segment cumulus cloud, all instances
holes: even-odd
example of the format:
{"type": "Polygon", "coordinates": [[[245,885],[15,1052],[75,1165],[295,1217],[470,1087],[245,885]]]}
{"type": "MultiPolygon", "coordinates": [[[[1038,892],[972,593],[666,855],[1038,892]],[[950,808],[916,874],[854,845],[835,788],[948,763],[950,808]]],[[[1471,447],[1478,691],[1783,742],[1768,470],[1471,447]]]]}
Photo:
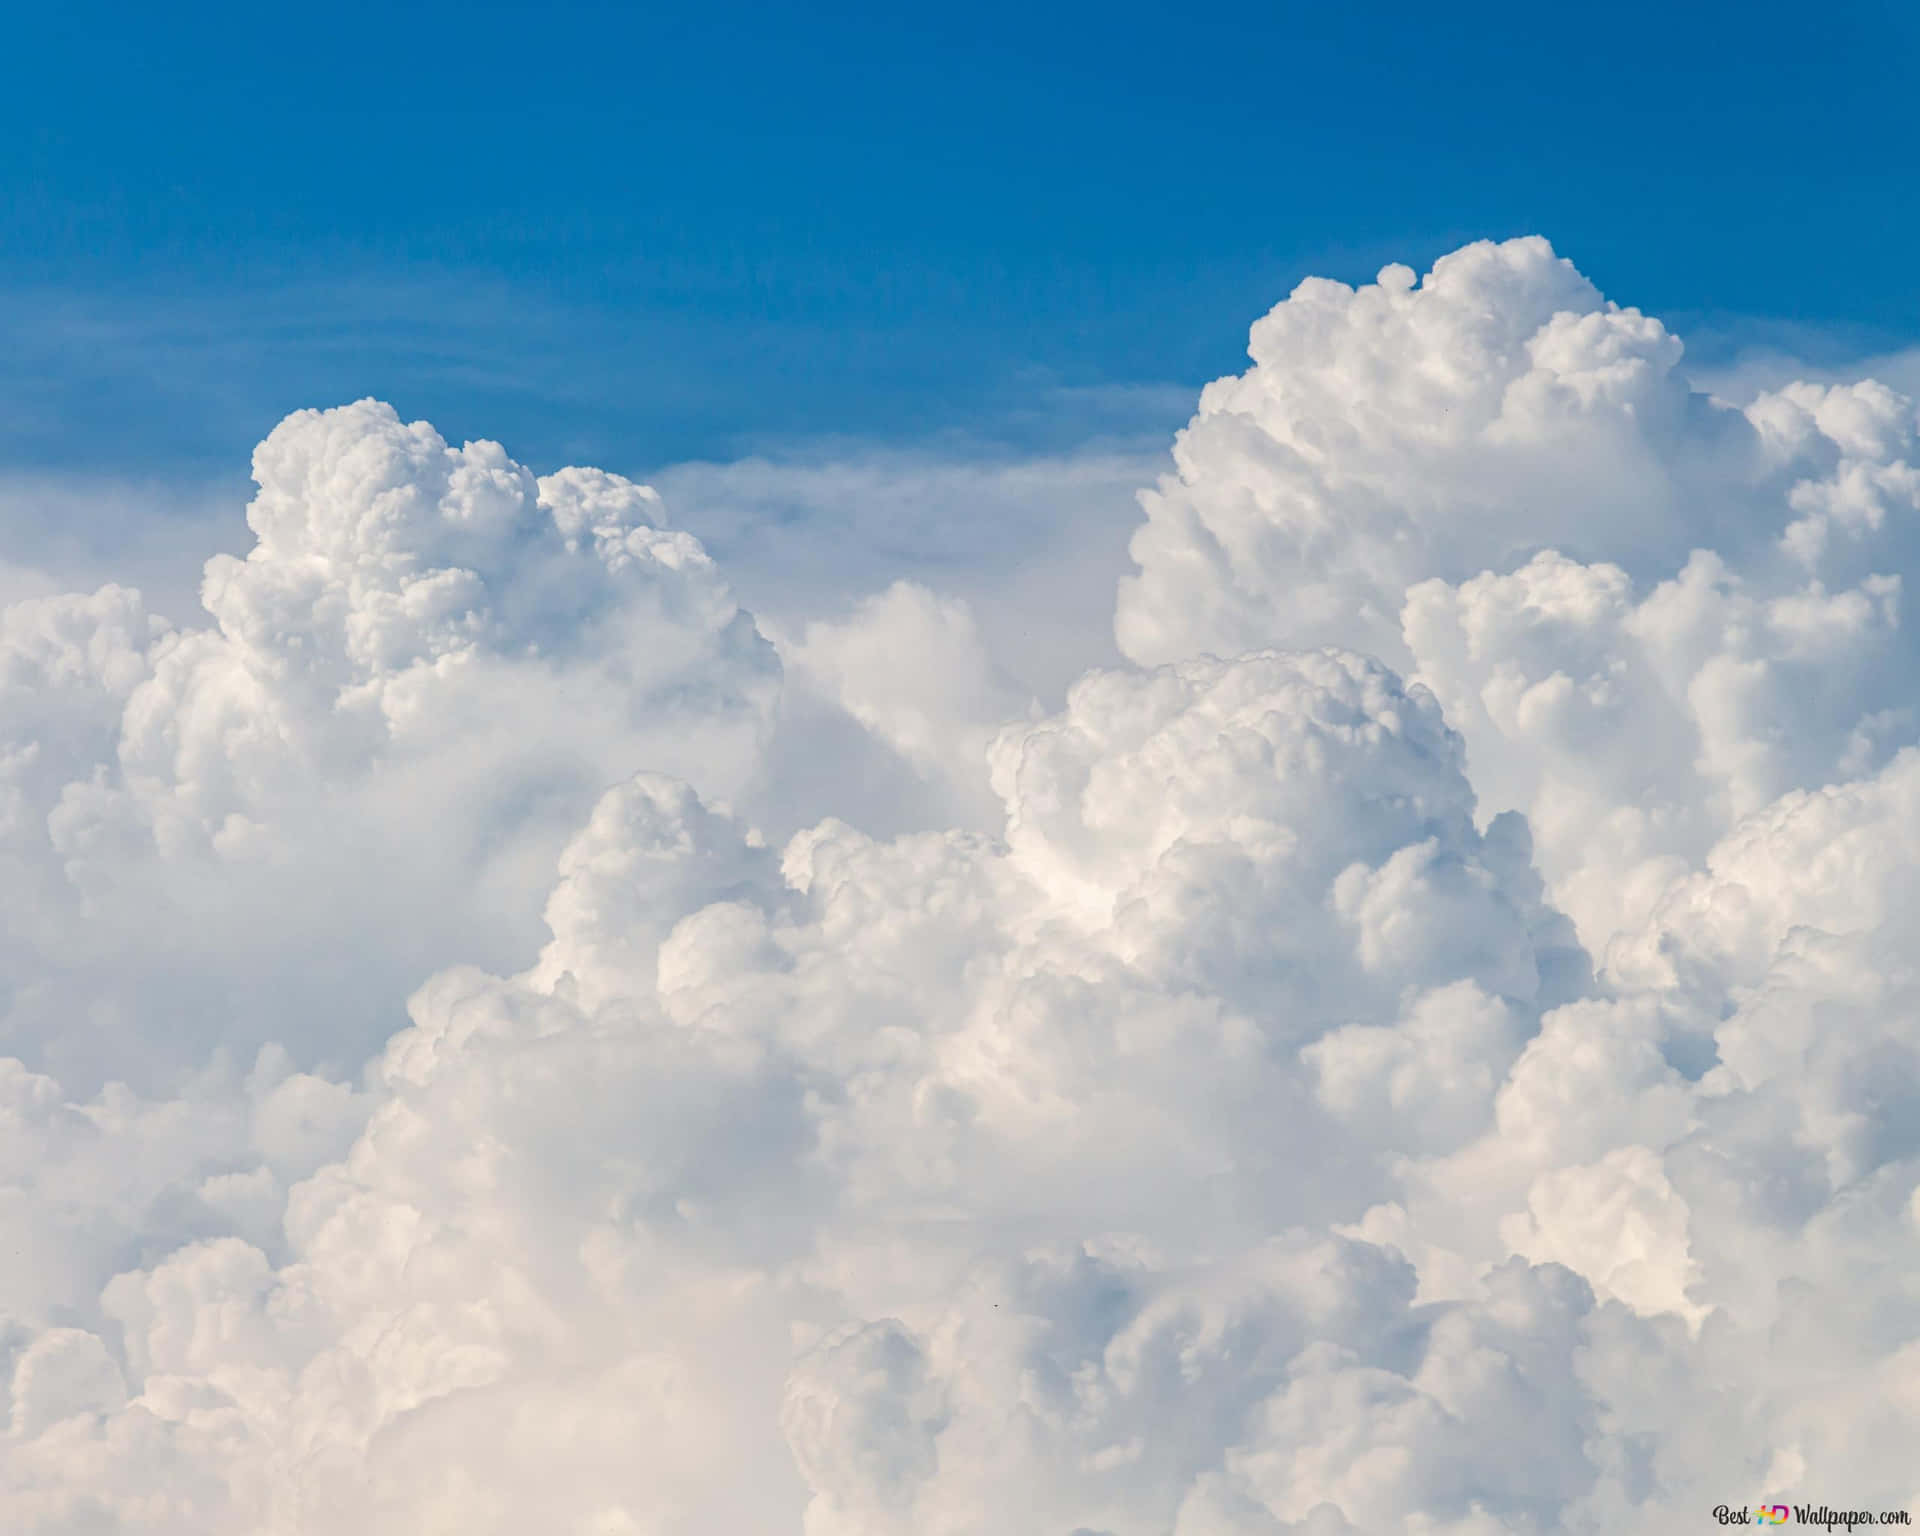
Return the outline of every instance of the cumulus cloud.
{"type": "Polygon", "coordinates": [[[1089,671],[1052,702],[998,665],[994,615],[922,583],[758,626],[651,490],[590,470],[535,478],[492,443],[459,447],[373,403],[289,418],[259,450],[249,555],[209,562],[200,628],[158,621],[130,588],[24,598],[1,621],[8,1051],[0,1076],[0,1510],[23,1532],[804,1532],[808,1536],[1314,1536],[1692,1529],[1722,1502],[1908,1507],[1920,1403],[1920,1041],[1912,960],[1920,775],[1902,594],[1917,494],[1912,403],[1875,384],[1790,386],[1733,407],[1689,387],[1675,337],[1603,298],[1540,240],[1476,246],[1362,289],[1310,282],[1254,328],[1251,371],[1209,387],[1144,515],[1115,617],[1126,664],[1089,671]],[[837,814],[768,832],[838,780],[837,814]]]}
{"type": "Polygon", "coordinates": [[[916,582],[902,580],[863,600],[847,618],[811,620],[783,652],[789,683],[822,696],[913,768],[922,782],[945,792],[947,821],[992,826],[1002,809],[988,787],[987,747],[1000,721],[1021,714],[1029,700],[990,656],[972,607],[963,599],[942,597],[916,582]]]}
{"type": "Polygon", "coordinates": [[[307,1056],[321,1040],[349,1070],[393,1027],[395,1003],[426,969],[482,952],[530,954],[539,942],[540,894],[558,853],[606,783],[645,762],[727,797],[750,785],[777,693],[778,663],[693,539],[666,526],[654,493],[599,471],[564,470],[539,482],[492,443],[450,447],[424,424],[404,425],[388,407],[368,403],[288,418],[256,453],[251,552],[206,563],[203,626],[178,628],[150,614],[138,592],[118,587],[15,604],[0,623],[8,931],[18,949],[9,1033],[83,1081],[160,1072],[193,1057],[155,1032],[245,1053],[276,1040],[307,1056]],[[98,1021],[85,1035],[68,1027],[77,1012],[98,1021]]]}
{"type": "Polygon", "coordinates": [[[1248,373],[1210,385],[1175,448],[1176,470],[1143,498],[1147,515],[1131,546],[1139,571],[1122,582],[1116,623],[1123,651],[1142,664],[1271,644],[1347,646],[1383,658],[1432,690],[1465,742],[1483,813],[1524,810],[1556,898],[1596,954],[1644,920],[1659,890],[1745,817],[1787,792],[1876,769],[1915,728],[1904,680],[1916,656],[1900,611],[1920,498],[1913,403],[1880,384],[1791,384],[1736,407],[1688,387],[1680,342],[1655,319],[1612,304],[1538,239],[1470,247],[1441,260],[1423,282],[1392,266],[1369,288],[1310,280],[1253,328],[1248,373]]]}

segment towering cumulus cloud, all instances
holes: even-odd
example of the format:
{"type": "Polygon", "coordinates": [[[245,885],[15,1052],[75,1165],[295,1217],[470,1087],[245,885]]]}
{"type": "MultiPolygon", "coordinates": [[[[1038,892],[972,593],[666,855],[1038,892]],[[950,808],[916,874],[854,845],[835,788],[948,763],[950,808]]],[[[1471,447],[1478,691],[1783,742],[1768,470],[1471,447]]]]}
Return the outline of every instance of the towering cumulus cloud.
{"type": "Polygon", "coordinates": [[[1716,1504],[1914,1505],[1920,1413],[1920,698],[1901,585],[1920,545],[1914,406],[1877,385],[1796,388],[1734,404],[1693,391],[1659,322],[1609,304],[1540,240],[1477,246],[1363,289],[1312,281],[1254,327],[1250,372],[1209,386],[1137,533],[1116,616],[1128,668],[1083,676],[1055,711],[1019,707],[962,603],[902,585],[773,649],[649,490],[588,470],[535,480],[491,443],[458,447],[372,403],[288,419],[257,453],[252,555],[208,564],[203,628],[174,628],[122,588],[16,605],[0,630],[7,1051],[0,1068],[0,1524],[26,1533],[950,1536],[1445,1536],[1706,1528],[1716,1504]],[[830,782],[844,747],[926,779],[925,808],[990,803],[997,814],[881,838],[850,809],[777,838],[755,827],[786,782],[830,782]],[[815,725],[782,735],[782,691],[799,688],[815,725]]]}

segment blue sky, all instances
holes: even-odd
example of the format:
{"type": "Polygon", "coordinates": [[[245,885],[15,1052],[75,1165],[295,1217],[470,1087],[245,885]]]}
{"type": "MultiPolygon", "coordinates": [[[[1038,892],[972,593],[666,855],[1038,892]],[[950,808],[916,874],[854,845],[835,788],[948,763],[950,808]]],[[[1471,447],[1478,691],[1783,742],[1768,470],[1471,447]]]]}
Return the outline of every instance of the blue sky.
{"type": "Polygon", "coordinates": [[[1899,349],[1920,334],[1910,162],[1915,23],[1899,6],[1844,1],[1819,7],[1245,6],[1199,12],[1169,4],[657,8],[646,6],[15,7],[1,83],[0,470],[147,473],[229,470],[285,410],[375,393],[459,436],[497,436],[537,466],[578,458],[633,469],[832,441],[893,444],[962,439],[1028,452],[1104,434],[1161,434],[1183,419],[1193,386],[1240,365],[1246,325],[1309,272],[1364,280],[1388,259],[1421,264],[1472,237],[1544,232],[1609,293],[1676,322],[1701,356],[1766,345],[1820,359],[1899,349]]]}

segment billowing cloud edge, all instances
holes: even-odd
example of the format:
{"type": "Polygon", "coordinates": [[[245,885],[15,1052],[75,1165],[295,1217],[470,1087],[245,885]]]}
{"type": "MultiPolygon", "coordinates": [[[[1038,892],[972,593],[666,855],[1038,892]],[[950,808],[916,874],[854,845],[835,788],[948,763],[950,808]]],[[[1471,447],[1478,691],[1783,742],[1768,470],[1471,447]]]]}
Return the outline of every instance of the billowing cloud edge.
{"type": "Polygon", "coordinates": [[[1083,677],[1059,710],[1023,718],[965,642],[969,615],[929,591],[901,588],[801,636],[794,662],[878,741],[921,770],[976,752],[1003,826],[874,838],[843,817],[771,846],[736,804],[778,756],[779,666],[704,557],[643,488],[585,470],[537,481],[489,443],[456,448],[374,404],[289,418],[257,455],[253,555],[208,567],[209,630],[174,631],[117,588],[6,611],[10,1026],[27,1057],[6,1068],[9,1382],[0,1499],[22,1530],[410,1530],[1202,1533],[1678,1529],[1767,1494],[1842,1508],[1912,1504],[1916,1070],[1908,938],[1917,767],[1901,597],[1916,503],[1913,404],[1874,384],[1788,386],[1734,409],[1687,388],[1678,340],[1602,297],[1540,240],[1476,246],[1359,289],[1312,281],[1254,327],[1249,373],[1210,386],[1145,510],[1115,629],[1132,667],[1083,677]],[[443,914],[443,943],[499,943],[545,862],[545,942],[519,973],[440,969],[362,1074],[319,1069],[319,1050],[367,1038],[348,989],[296,969],[311,908],[349,908],[345,937],[408,964],[399,914],[443,914]],[[155,1032],[168,962],[228,982],[220,1028],[170,1035],[176,1071],[78,1093],[48,1070],[155,1032]],[[916,699],[909,657],[966,686],[916,699]],[[112,951],[123,985],[85,982],[112,951]]]}

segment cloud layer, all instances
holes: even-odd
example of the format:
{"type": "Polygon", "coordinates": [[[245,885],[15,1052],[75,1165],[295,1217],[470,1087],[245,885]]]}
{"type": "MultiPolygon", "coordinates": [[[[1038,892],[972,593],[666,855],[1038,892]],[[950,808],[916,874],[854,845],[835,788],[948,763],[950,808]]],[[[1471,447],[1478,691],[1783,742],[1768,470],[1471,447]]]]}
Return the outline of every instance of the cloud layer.
{"type": "Polygon", "coordinates": [[[0,1107],[0,1511],[24,1533],[804,1532],[806,1536],[1313,1536],[1696,1529],[1721,1502],[1909,1507],[1920,1395],[1920,1009],[1913,969],[1920,765],[1903,594],[1920,503],[1913,404],[1876,384],[1796,385],[1732,405],[1689,388],[1677,340],[1531,240],[1474,247],[1364,289],[1311,281],[1254,327],[1249,372],[1208,387],[1137,532],[1115,619],[1125,665],[1085,674],[1055,709],[1027,699],[967,602],[910,582],[764,636],[650,490],[592,470],[535,478],[490,442],[455,447],[373,402],[288,418],[256,453],[251,554],[208,562],[203,628],[174,628],[125,588],[19,601],[0,620],[0,834],[8,866],[0,1107]]]}

